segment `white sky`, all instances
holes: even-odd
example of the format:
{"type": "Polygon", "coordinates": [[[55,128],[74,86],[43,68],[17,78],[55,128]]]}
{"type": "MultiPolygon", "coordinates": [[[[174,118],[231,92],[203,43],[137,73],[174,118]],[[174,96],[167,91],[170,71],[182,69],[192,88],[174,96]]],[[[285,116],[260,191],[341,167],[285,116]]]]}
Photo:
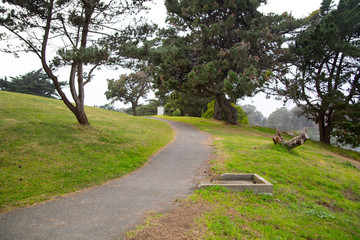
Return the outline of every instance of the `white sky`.
{"type": "MultiPolygon", "coordinates": [[[[26,73],[41,68],[40,60],[32,53],[24,54],[17,58],[10,54],[0,53],[0,77],[13,77],[25,74],[26,73]]],[[[106,79],[116,78],[123,74],[125,70],[108,70],[102,67],[102,70],[94,72],[95,76],[90,83],[85,86],[85,104],[91,106],[95,105],[100,106],[109,102],[103,93],[107,90],[107,84],[106,79]]],[[[266,13],[271,12],[280,14],[286,11],[291,13],[296,17],[305,17],[315,10],[319,9],[322,0],[268,0],[268,4],[260,9],[266,13]]],[[[239,102],[241,105],[248,104],[252,104],[267,117],[270,113],[283,106],[282,101],[278,101],[271,99],[265,99],[265,95],[261,93],[253,98],[247,98],[239,102]]],[[[166,14],[166,10],[162,0],[155,0],[156,4],[148,15],[149,19],[156,23],[161,24],[165,23],[166,14]]],[[[66,71],[64,75],[59,76],[60,80],[67,81],[68,74],[66,71]]],[[[130,107],[117,102],[116,107],[130,107]]],[[[291,108],[295,105],[287,104],[287,108],[291,108]]],[[[151,95],[148,97],[151,98],[155,96],[151,95]]]]}

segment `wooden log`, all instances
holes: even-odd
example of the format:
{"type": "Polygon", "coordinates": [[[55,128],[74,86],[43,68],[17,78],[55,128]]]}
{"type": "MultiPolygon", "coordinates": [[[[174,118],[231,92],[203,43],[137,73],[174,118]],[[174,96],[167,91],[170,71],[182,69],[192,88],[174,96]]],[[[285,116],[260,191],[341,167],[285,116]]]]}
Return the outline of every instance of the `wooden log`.
{"type": "Polygon", "coordinates": [[[282,136],[279,130],[277,130],[276,134],[272,137],[274,144],[276,144],[278,143],[283,145],[290,149],[297,147],[305,143],[309,138],[309,136],[307,132],[308,128],[306,127],[304,127],[303,132],[302,134],[296,137],[295,137],[288,141],[285,141],[282,136]]]}
{"type": "Polygon", "coordinates": [[[275,145],[278,144],[280,144],[285,143],[283,138],[279,130],[277,129],[276,133],[272,138],[273,141],[275,145]]]}

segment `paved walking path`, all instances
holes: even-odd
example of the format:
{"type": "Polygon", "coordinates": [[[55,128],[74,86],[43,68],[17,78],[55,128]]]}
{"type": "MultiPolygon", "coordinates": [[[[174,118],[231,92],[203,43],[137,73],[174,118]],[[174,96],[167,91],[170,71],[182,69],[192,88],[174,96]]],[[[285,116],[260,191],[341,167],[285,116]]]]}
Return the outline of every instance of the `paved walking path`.
{"type": "Polygon", "coordinates": [[[51,201],[28,208],[15,210],[11,212],[0,215],[0,239],[4,240],[61,239],[84,239],[88,240],[115,239],[122,239],[123,233],[131,229],[142,221],[147,212],[166,210],[172,206],[175,199],[183,197],[190,193],[196,186],[195,178],[200,174],[200,168],[205,166],[206,160],[210,159],[211,149],[207,143],[209,136],[188,125],[175,122],[169,122],[177,134],[175,140],[154,156],[150,160],[146,165],[125,177],[111,181],[103,185],[75,193],[57,200],[51,201]]]}

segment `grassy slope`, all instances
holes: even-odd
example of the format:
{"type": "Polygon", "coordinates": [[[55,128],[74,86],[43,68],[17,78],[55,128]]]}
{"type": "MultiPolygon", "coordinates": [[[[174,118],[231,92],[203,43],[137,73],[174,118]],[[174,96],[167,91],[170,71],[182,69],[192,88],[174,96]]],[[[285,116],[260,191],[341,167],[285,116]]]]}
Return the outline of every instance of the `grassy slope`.
{"type": "Polygon", "coordinates": [[[250,193],[232,193],[222,189],[217,189],[196,191],[190,198],[190,202],[196,203],[203,202],[212,206],[212,210],[203,214],[201,218],[196,220],[195,232],[202,233],[201,239],[360,239],[360,163],[360,154],[353,152],[330,147],[309,140],[303,145],[290,151],[281,146],[272,144],[271,136],[276,132],[267,128],[243,126],[229,126],[215,121],[192,118],[173,118],[171,119],[190,123],[212,134],[215,138],[214,144],[219,158],[211,163],[213,171],[217,174],[227,172],[258,173],[274,185],[274,196],[257,196],[250,193]],[[339,154],[349,156],[357,161],[337,155],[339,154]]]}
{"type": "Polygon", "coordinates": [[[92,127],[78,125],[76,119],[60,100],[56,100],[28,95],[0,91],[0,211],[5,211],[18,206],[22,206],[49,199],[54,196],[100,184],[110,179],[118,178],[132,171],[140,166],[155,152],[173,138],[172,130],[166,123],[142,118],[135,118],[127,115],[95,108],[87,107],[86,110],[92,127]]]}

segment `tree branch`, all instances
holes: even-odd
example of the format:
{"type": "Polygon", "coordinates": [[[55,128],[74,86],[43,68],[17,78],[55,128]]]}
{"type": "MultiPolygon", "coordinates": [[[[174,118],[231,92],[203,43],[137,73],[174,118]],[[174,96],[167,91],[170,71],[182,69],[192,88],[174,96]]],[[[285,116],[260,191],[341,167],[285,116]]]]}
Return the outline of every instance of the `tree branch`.
{"type": "Polygon", "coordinates": [[[68,99],[62,90],[58,80],[57,78],[52,72],[46,61],[46,52],[47,44],[49,36],[50,29],[52,18],[52,12],[54,1],[55,0],[51,0],[49,5],[48,14],[46,21],[45,31],[41,50],[41,59],[42,65],[44,69],[47,74],[52,80],[59,94],[66,105],[75,115],[76,109],[68,99]]]}
{"type": "Polygon", "coordinates": [[[12,33],[14,34],[29,46],[36,55],[41,59],[41,51],[34,46],[31,42],[27,40],[18,33],[15,31],[4,25],[3,26],[12,33]]]}
{"type": "Polygon", "coordinates": [[[66,28],[64,20],[62,16],[61,16],[60,20],[62,24],[65,34],[73,46],[74,50],[76,47],[76,45],[75,44],[71,38],[66,28]]]}
{"type": "Polygon", "coordinates": [[[88,74],[87,80],[83,83],[83,87],[84,86],[91,81],[91,75],[94,70],[101,64],[97,63],[93,68],[92,67],[88,74]]]}

